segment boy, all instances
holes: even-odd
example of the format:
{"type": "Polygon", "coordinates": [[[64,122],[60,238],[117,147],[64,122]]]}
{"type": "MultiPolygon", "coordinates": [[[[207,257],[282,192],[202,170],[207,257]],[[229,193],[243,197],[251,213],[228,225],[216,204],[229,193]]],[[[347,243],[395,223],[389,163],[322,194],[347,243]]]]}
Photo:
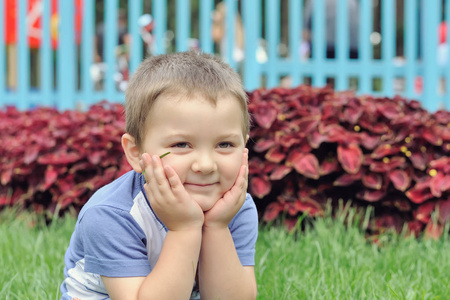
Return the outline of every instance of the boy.
{"type": "Polygon", "coordinates": [[[126,93],[126,133],[122,138],[122,145],[127,159],[133,170],[96,192],[81,211],[65,257],[65,281],[61,284],[62,299],[190,299],[236,299],[255,299],[257,291],[253,265],[258,226],[256,207],[250,196],[246,193],[248,170],[248,151],[245,147],[249,130],[249,115],[247,109],[247,99],[238,75],[228,66],[213,56],[194,52],[186,52],[153,57],[145,60],[135,72],[126,93]]]}

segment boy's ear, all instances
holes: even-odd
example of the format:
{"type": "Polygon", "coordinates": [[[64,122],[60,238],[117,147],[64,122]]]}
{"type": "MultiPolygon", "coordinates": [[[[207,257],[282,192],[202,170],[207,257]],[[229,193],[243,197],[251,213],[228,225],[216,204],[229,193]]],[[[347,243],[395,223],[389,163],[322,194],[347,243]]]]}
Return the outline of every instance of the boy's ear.
{"type": "Polygon", "coordinates": [[[122,147],[123,149],[128,162],[130,164],[134,171],[138,173],[142,173],[143,170],[140,166],[141,154],[136,143],[136,141],[134,137],[127,133],[125,133],[122,137],[121,141],[122,147]]]}
{"type": "Polygon", "coordinates": [[[245,138],[245,144],[246,146],[249,139],[249,135],[247,134],[245,138]]]}

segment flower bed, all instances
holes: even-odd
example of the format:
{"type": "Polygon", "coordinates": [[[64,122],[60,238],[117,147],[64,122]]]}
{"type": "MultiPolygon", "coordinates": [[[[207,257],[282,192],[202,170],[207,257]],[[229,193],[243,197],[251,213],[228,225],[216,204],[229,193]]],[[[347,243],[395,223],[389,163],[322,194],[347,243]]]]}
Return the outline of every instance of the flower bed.
{"type": "Polygon", "coordinates": [[[272,221],[281,214],[287,214],[286,225],[291,229],[301,214],[306,213],[311,216],[321,215],[328,200],[336,207],[339,199],[350,200],[358,207],[374,206],[376,216],[370,228],[378,232],[388,227],[393,227],[400,231],[405,223],[411,231],[417,234],[427,226],[427,232],[438,236],[442,225],[450,219],[450,112],[442,111],[431,114],[424,110],[417,101],[407,101],[401,97],[387,98],[377,98],[369,96],[356,96],[350,92],[335,92],[327,87],[321,89],[302,86],[294,89],[257,90],[249,94],[250,102],[249,109],[256,121],[250,135],[252,139],[250,169],[250,189],[253,195],[261,200],[260,208],[264,213],[263,220],[272,221]],[[432,213],[437,207],[436,224],[431,221],[432,213]]]}
{"type": "MultiPolygon", "coordinates": [[[[264,221],[271,221],[283,215],[287,226],[291,229],[303,213],[313,216],[322,215],[327,201],[335,205],[342,199],[362,208],[372,205],[375,209],[375,217],[369,229],[376,232],[392,226],[399,231],[406,224],[415,235],[424,230],[433,235],[439,235],[445,222],[450,220],[450,113],[442,110],[432,114],[421,108],[420,103],[399,97],[389,98],[377,98],[369,96],[356,96],[350,92],[335,92],[331,89],[302,86],[294,89],[257,90],[249,94],[249,108],[254,120],[250,135],[249,189],[264,221]]],[[[63,211],[72,206],[79,210],[95,190],[131,169],[127,163],[120,145],[120,138],[124,130],[123,106],[104,102],[93,106],[85,113],[70,111],[61,113],[55,110],[42,108],[20,113],[12,107],[0,112],[1,164],[0,206],[15,204],[34,207],[37,212],[53,214],[57,209],[63,211]]]]}
{"type": "Polygon", "coordinates": [[[124,128],[123,105],[103,103],[93,106],[85,113],[74,111],[66,111],[61,113],[54,109],[44,108],[21,112],[12,107],[0,112],[0,175],[0,206],[15,205],[34,208],[36,212],[52,214],[57,210],[64,211],[71,206],[78,210],[97,189],[123,174],[131,168],[124,157],[120,141],[124,128]]]}

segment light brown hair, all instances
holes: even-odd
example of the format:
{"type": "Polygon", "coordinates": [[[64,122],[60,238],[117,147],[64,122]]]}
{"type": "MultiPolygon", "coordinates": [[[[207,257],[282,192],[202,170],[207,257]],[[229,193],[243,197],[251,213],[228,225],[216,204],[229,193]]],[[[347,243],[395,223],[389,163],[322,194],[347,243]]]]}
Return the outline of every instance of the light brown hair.
{"type": "Polygon", "coordinates": [[[243,133],[245,138],[249,131],[249,126],[250,119],[247,107],[247,96],[239,76],[231,67],[215,56],[198,52],[190,51],[149,57],[143,61],[132,76],[126,91],[125,112],[126,122],[125,131],[135,138],[137,144],[140,149],[147,128],[149,115],[153,105],[161,96],[182,96],[190,99],[196,96],[203,96],[214,104],[221,97],[232,95],[240,103],[243,113],[243,133]]]}

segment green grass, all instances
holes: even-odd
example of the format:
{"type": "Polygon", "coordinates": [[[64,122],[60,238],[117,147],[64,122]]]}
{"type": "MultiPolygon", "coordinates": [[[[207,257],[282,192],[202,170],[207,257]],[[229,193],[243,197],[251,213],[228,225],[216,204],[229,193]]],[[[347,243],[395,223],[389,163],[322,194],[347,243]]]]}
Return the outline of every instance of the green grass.
{"type": "MultiPolygon", "coordinates": [[[[447,225],[444,237],[437,241],[402,237],[394,234],[387,234],[380,237],[382,246],[378,246],[367,241],[361,228],[367,225],[344,225],[343,216],[334,220],[326,218],[315,221],[313,226],[309,226],[301,233],[288,233],[282,228],[274,226],[266,226],[261,228],[257,246],[256,264],[255,268],[258,285],[258,299],[447,299],[450,294],[450,250],[449,229],[447,225]]],[[[27,213],[17,214],[10,210],[4,210],[0,215],[0,299],[59,299],[59,286],[63,278],[64,256],[75,222],[75,218],[67,217],[55,220],[50,226],[43,225],[42,220],[27,213]]],[[[304,223],[311,223],[304,219],[304,223]]]]}

